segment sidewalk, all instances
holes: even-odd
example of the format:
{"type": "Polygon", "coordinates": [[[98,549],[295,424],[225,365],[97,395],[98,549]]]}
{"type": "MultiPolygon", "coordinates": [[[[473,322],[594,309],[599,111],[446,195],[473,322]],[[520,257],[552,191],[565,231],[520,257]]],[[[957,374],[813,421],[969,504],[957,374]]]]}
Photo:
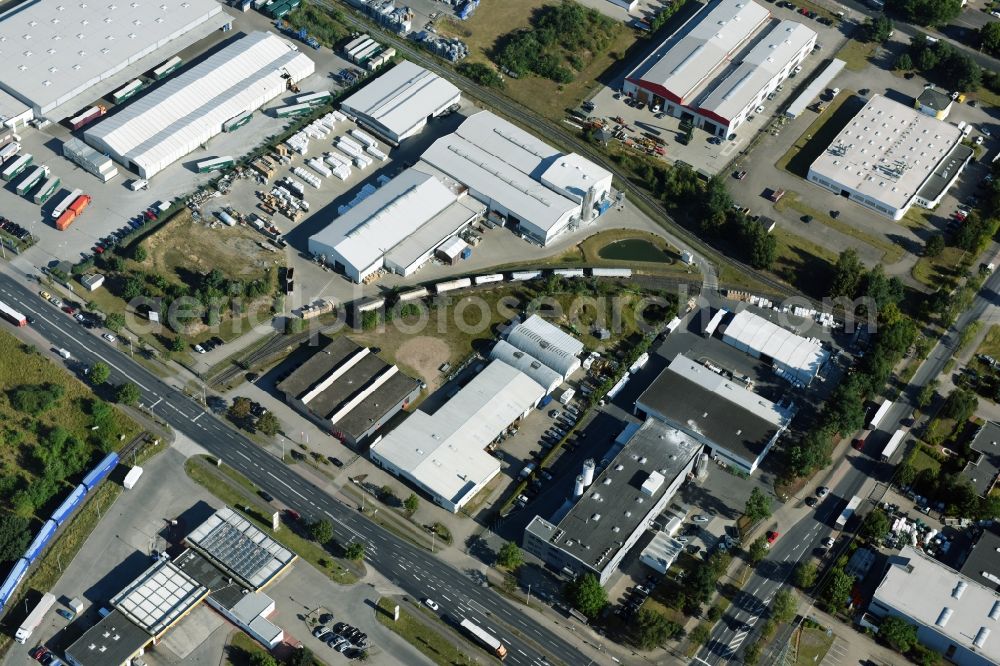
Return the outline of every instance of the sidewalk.
{"type": "Polygon", "coordinates": [[[877,666],[886,666],[907,662],[905,657],[879,644],[866,634],[858,631],[815,607],[811,607],[808,614],[817,622],[834,633],[835,640],[833,645],[820,664],[822,666],[845,666],[857,664],[871,663],[877,666]]]}

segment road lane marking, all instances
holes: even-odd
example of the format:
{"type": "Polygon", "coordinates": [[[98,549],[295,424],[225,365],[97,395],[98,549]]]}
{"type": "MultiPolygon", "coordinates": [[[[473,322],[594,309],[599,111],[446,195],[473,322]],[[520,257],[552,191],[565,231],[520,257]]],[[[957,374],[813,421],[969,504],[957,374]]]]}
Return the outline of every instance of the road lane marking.
{"type": "Polygon", "coordinates": [[[300,493],[287,483],[272,473],[273,472],[268,471],[268,475],[287,487],[290,490],[304,500],[308,501],[307,498],[300,493]]]}

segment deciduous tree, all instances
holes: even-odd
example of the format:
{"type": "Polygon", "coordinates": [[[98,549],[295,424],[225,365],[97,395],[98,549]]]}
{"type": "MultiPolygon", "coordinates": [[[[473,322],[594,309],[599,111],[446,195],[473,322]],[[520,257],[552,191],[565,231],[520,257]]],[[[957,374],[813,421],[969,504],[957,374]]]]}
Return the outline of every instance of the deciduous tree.
{"type": "Polygon", "coordinates": [[[746,502],[744,513],[751,522],[755,522],[766,519],[771,516],[771,500],[759,487],[755,486],[746,502]]]}
{"type": "Polygon", "coordinates": [[[110,378],[110,368],[105,362],[96,362],[91,368],[88,377],[91,384],[97,386],[104,384],[110,378]]]}
{"type": "Polygon", "coordinates": [[[607,593],[601,585],[597,577],[588,573],[578,577],[566,585],[565,594],[568,602],[579,611],[590,618],[596,618],[608,603],[607,593]]]}
{"type": "Polygon", "coordinates": [[[130,406],[136,404],[141,397],[141,393],[138,387],[133,382],[127,382],[120,385],[116,392],[116,401],[122,404],[130,406]]]}
{"type": "Polygon", "coordinates": [[[502,545],[497,554],[497,565],[513,570],[519,568],[524,560],[522,550],[512,541],[507,541],[502,545]]]}

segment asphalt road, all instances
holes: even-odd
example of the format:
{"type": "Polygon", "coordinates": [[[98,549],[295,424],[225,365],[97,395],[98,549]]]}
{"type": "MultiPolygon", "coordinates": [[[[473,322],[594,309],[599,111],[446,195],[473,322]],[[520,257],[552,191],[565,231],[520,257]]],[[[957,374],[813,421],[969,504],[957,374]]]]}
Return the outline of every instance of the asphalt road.
{"type": "MultiPolygon", "coordinates": [[[[904,454],[903,448],[899,448],[888,464],[879,462],[881,449],[894,431],[902,427],[910,427],[917,397],[923,387],[939,376],[948,360],[954,355],[957,342],[965,328],[982,317],[988,307],[997,303],[1000,286],[1000,271],[988,278],[969,307],[934,347],[887,414],[879,430],[869,436],[864,454],[851,453],[840,463],[843,467],[842,478],[831,488],[831,492],[817,508],[779,537],[767,557],[751,576],[734,602],[713,629],[710,639],[699,652],[692,663],[714,665],[727,663],[736,656],[742,647],[751,643],[759,621],[776,593],[791,574],[796,563],[821,545],[823,539],[831,535],[838,536],[833,527],[833,521],[849,498],[858,494],[869,478],[885,483],[891,480],[895,465],[904,454]]],[[[774,650],[779,650],[785,642],[780,635],[771,645],[774,650]]],[[[839,540],[834,547],[835,553],[846,547],[846,540],[839,540]]],[[[760,663],[771,663],[766,658],[760,663]]]]}
{"type": "Polygon", "coordinates": [[[574,646],[520,612],[503,598],[424,551],[388,532],[303,478],[280,461],[226,425],[180,391],[168,385],[131,358],[128,353],[85,330],[68,315],[41,299],[35,291],[6,275],[0,274],[0,299],[36,320],[30,327],[56,348],[64,348],[73,355],[68,364],[104,362],[112,369],[111,384],[132,381],[140,388],[142,405],[173,427],[231,466],[286,505],[309,519],[328,518],[334,525],[335,538],[341,542],[362,541],[366,547],[366,561],[416,599],[432,598],[439,604],[441,615],[470,619],[500,638],[508,648],[507,664],[584,664],[590,662],[574,646]]]}

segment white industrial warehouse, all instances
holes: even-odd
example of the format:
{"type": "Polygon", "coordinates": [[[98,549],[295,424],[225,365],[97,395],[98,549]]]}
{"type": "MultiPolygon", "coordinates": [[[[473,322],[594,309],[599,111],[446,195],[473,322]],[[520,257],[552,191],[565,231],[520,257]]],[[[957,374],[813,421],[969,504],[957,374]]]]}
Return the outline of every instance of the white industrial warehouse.
{"type": "Polygon", "coordinates": [[[485,206],[467,195],[467,189],[449,178],[434,176],[410,167],[349,210],[335,219],[325,228],[309,238],[308,248],[313,255],[322,257],[326,263],[356,282],[360,283],[383,268],[402,275],[410,275],[426,262],[438,247],[485,212],[485,206]]]}
{"type": "Polygon", "coordinates": [[[487,111],[481,111],[465,120],[454,133],[438,139],[422,156],[422,162],[468,187],[472,196],[485,202],[491,210],[505,217],[508,225],[527,238],[544,245],[565,230],[595,221],[599,209],[606,209],[612,182],[611,172],[575,154],[564,154],[516,126],[487,111]]]}
{"type": "Polygon", "coordinates": [[[744,310],[735,314],[723,333],[723,341],[753,357],[770,359],[774,372],[795,385],[807,386],[829,360],[830,352],[816,339],[803,337],[789,331],[748,310],[744,310]]]}
{"type": "Polygon", "coordinates": [[[428,494],[435,503],[456,513],[501,471],[500,461],[485,450],[509,425],[529,412],[545,394],[544,388],[526,374],[499,360],[493,360],[445,404],[432,414],[417,410],[383,439],[370,447],[370,456],[375,463],[395,475],[406,480],[428,494]]]}
{"type": "Polygon", "coordinates": [[[344,101],[340,107],[343,112],[357,118],[358,122],[396,143],[421,131],[429,118],[439,115],[461,100],[461,94],[458,88],[445,79],[409,61],[403,61],[344,101]]]}
{"type": "Polygon", "coordinates": [[[677,36],[673,34],[627,76],[623,88],[626,93],[661,109],[669,115],[693,122],[713,135],[727,137],[741,125],[753,111],[811,52],[817,37],[815,31],[797,22],[784,20],[768,30],[772,15],[766,7],[751,0],[724,0],[707,6],[677,36]],[[757,43],[743,56],[738,55],[756,39],[757,43]]]}
{"type": "Polygon", "coordinates": [[[956,180],[973,155],[971,147],[962,145],[962,129],[876,93],[811,165],[808,174],[808,180],[898,222],[914,204],[928,208],[936,206],[956,180]]]}
{"type": "MultiPolygon", "coordinates": [[[[34,0],[15,4],[0,16],[0,58],[4,62],[0,88],[32,109],[34,116],[47,116],[54,120],[70,115],[110,91],[230,22],[230,18],[216,0],[169,0],[91,3],[80,0],[34,0]]],[[[6,107],[12,106],[8,99],[3,112],[12,113],[6,107]]]]}
{"type": "Polygon", "coordinates": [[[545,390],[545,394],[550,394],[563,383],[564,379],[561,374],[546,365],[536,358],[512,345],[504,340],[499,340],[490,352],[490,359],[500,360],[520,370],[541,385],[545,390]]]}
{"type": "Polygon", "coordinates": [[[537,315],[532,315],[525,321],[512,328],[508,334],[506,341],[512,346],[536,359],[561,375],[564,380],[581,366],[580,355],[585,347],[579,340],[537,315]]]}
{"type": "Polygon", "coordinates": [[[282,38],[267,32],[255,32],[237,40],[85,132],[85,140],[96,148],[138,172],[143,178],[149,178],[196,149],[221,132],[225,122],[240,114],[255,110],[286,91],[288,84],[300,81],[314,72],[314,62],[282,38]]]}

